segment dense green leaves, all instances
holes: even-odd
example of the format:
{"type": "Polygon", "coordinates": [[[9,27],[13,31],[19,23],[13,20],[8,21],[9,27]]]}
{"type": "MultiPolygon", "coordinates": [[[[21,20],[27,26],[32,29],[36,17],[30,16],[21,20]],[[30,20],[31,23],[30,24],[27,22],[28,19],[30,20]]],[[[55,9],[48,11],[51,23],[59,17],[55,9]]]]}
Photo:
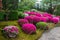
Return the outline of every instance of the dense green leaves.
{"type": "Polygon", "coordinates": [[[21,12],[19,12],[18,15],[19,18],[24,18],[25,16],[25,14],[21,12]]]}
{"type": "Polygon", "coordinates": [[[2,1],[3,5],[3,9],[14,10],[16,10],[18,7],[18,0],[4,0],[2,1]]]}
{"type": "Polygon", "coordinates": [[[34,3],[34,1],[32,0],[25,0],[21,1],[18,5],[19,5],[19,9],[17,10],[21,11],[30,10],[32,7],[33,9],[34,3]]]}
{"type": "Polygon", "coordinates": [[[16,12],[18,8],[18,0],[2,0],[3,5],[3,9],[5,12],[5,14],[6,18],[5,16],[6,20],[10,19],[15,20],[13,19],[17,19],[18,16],[16,15],[19,13],[16,12]],[[12,14],[12,9],[14,12],[12,14]],[[16,11],[15,12],[15,10],[16,10],[16,11]],[[10,17],[10,15],[11,15],[11,16],[10,17]],[[13,17],[13,18],[12,19],[12,17],[13,17]]]}
{"type": "Polygon", "coordinates": [[[8,17],[9,17],[9,20],[17,20],[18,19],[18,15],[17,11],[11,11],[8,17]]]}
{"type": "Polygon", "coordinates": [[[4,20],[4,12],[0,12],[0,20],[4,20]]]}
{"type": "Polygon", "coordinates": [[[47,29],[48,26],[47,23],[43,22],[38,22],[36,25],[37,28],[43,29],[47,29]]]}

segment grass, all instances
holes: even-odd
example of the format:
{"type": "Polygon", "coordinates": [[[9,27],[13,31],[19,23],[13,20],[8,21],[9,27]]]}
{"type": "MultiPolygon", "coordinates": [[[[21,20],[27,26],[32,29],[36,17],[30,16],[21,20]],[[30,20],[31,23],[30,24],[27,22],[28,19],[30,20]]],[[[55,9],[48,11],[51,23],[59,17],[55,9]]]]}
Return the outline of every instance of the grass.
{"type": "MultiPolygon", "coordinates": [[[[44,30],[41,30],[37,29],[36,34],[32,34],[32,35],[27,34],[22,31],[20,26],[18,25],[17,21],[2,21],[4,22],[0,22],[0,28],[3,28],[8,25],[14,25],[18,27],[19,29],[19,34],[17,38],[6,38],[3,36],[2,35],[1,30],[0,33],[0,40],[37,40],[40,36],[41,38],[42,33],[43,35],[44,30]]],[[[53,28],[54,26],[54,24],[53,23],[49,23],[47,24],[51,27],[49,28],[53,28]]]]}

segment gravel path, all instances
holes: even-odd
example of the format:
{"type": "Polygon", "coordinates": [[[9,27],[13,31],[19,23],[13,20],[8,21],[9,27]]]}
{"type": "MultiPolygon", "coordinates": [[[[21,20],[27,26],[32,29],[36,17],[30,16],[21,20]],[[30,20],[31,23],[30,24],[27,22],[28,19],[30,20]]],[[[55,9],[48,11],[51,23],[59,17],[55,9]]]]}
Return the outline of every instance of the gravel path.
{"type": "Polygon", "coordinates": [[[60,27],[56,27],[51,30],[47,32],[44,32],[41,38],[37,40],[60,40],[60,27]]]}

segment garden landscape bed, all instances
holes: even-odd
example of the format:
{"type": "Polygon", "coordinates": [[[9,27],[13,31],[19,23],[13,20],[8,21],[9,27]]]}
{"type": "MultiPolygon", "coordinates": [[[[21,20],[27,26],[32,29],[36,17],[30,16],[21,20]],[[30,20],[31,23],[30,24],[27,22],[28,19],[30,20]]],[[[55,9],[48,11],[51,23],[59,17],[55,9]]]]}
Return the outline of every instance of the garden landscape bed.
{"type": "MultiPolygon", "coordinates": [[[[19,29],[19,36],[18,34],[17,38],[6,38],[3,36],[2,35],[1,30],[0,33],[0,40],[38,40],[39,36],[40,38],[42,34],[43,34],[44,30],[37,29],[36,33],[34,34],[30,34],[32,35],[27,34],[22,31],[20,26],[18,25],[17,21],[2,21],[4,22],[0,22],[0,28],[3,28],[8,25],[14,25],[18,27],[19,29]]],[[[50,29],[53,28],[54,28],[55,24],[51,23],[48,23],[48,25],[50,29]]]]}

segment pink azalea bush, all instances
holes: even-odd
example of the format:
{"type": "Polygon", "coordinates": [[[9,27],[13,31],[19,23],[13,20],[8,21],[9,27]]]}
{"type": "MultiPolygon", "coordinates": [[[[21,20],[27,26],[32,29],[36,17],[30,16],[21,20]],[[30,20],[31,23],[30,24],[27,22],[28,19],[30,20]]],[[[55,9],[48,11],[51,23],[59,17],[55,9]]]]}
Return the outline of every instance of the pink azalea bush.
{"type": "Polygon", "coordinates": [[[26,19],[19,19],[18,22],[19,25],[21,26],[26,23],[28,23],[30,22],[26,19]]]}
{"type": "Polygon", "coordinates": [[[41,17],[43,15],[39,12],[31,11],[27,12],[29,11],[23,13],[26,15],[33,15],[41,17]]]}
{"type": "Polygon", "coordinates": [[[50,14],[46,12],[45,11],[42,15],[45,17],[50,16],[48,17],[53,17],[52,14],[50,14]]]}
{"type": "Polygon", "coordinates": [[[27,12],[29,11],[23,13],[30,15],[35,15],[37,13],[32,11],[27,12]]]}
{"type": "Polygon", "coordinates": [[[59,18],[57,17],[53,17],[52,20],[53,23],[57,24],[59,22],[59,18]]]}
{"type": "Polygon", "coordinates": [[[47,22],[48,18],[47,20],[47,17],[40,17],[40,21],[43,22],[47,22]]]}
{"type": "Polygon", "coordinates": [[[35,25],[31,24],[24,24],[22,27],[22,29],[25,33],[30,34],[35,33],[36,32],[36,28],[35,25]]]}
{"type": "Polygon", "coordinates": [[[36,16],[33,16],[33,23],[41,22],[40,21],[40,17],[36,16]]]}
{"type": "Polygon", "coordinates": [[[52,17],[47,16],[46,19],[47,17],[47,22],[52,22],[52,17]]]}
{"type": "Polygon", "coordinates": [[[31,15],[35,15],[37,13],[33,11],[32,11],[28,14],[31,15]]]}
{"type": "Polygon", "coordinates": [[[39,17],[42,17],[42,14],[37,12],[36,13],[35,15],[39,17]]]}
{"type": "Polygon", "coordinates": [[[16,37],[17,36],[19,32],[17,27],[15,26],[7,26],[3,29],[4,31],[6,36],[11,37],[16,37]]]}
{"type": "Polygon", "coordinates": [[[33,17],[31,16],[27,16],[23,19],[27,19],[30,23],[33,23],[33,17]]]}
{"type": "Polygon", "coordinates": [[[59,22],[60,20],[60,16],[55,16],[59,18],[59,22]]]}

